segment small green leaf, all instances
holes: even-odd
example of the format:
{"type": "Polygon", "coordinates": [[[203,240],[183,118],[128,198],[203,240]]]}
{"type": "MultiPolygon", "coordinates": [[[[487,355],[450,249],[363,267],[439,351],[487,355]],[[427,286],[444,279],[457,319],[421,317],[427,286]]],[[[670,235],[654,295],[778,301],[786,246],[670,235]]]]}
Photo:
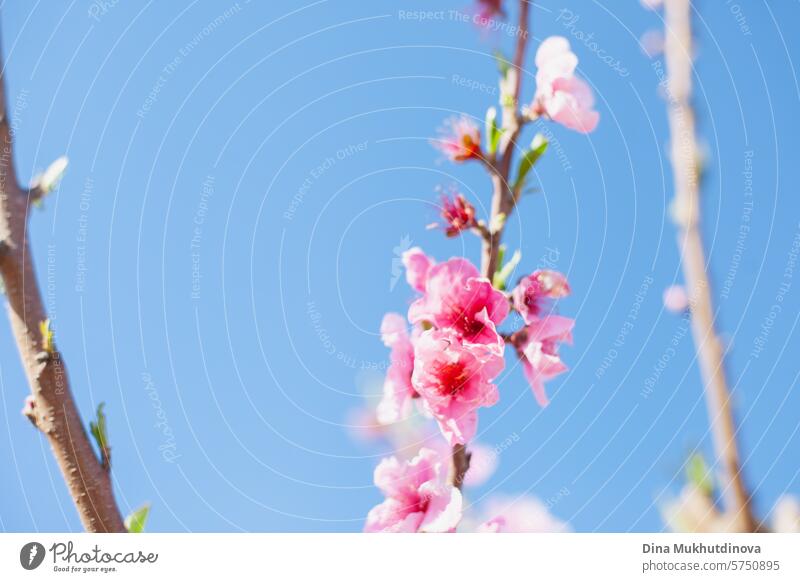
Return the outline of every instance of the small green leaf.
{"type": "Polygon", "coordinates": [[[687,461],[685,469],[687,480],[707,495],[711,495],[713,491],[713,479],[709,468],[703,456],[699,453],[695,453],[687,461]]]}
{"type": "Polygon", "coordinates": [[[507,73],[511,67],[511,64],[508,59],[504,56],[502,52],[498,50],[494,51],[494,55],[501,77],[504,78],[506,77],[507,73]]]}
{"type": "Polygon", "coordinates": [[[495,273],[493,277],[499,272],[502,267],[505,257],[505,253],[507,248],[505,244],[501,244],[498,248],[497,256],[495,273]]]}
{"type": "Polygon", "coordinates": [[[148,517],[150,509],[150,504],[146,504],[129,514],[124,520],[124,524],[129,533],[142,533],[144,530],[146,521],[148,517]]]}
{"type": "Polygon", "coordinates": [[[97,411],[96,421],[90,421],[90,431],[96,442],[100,451],[101,457],[104,467],[108,467],[110,463],[110,450],[108,441],[106,417],[103,409],[105,404],[101,402],[98,406],[97,411]]]}
{"type": "MultiPolygon", "coordinates": [[[[521,259],[521,250],[516,250],[507,263],[497,270],[493,278],[493,286],[499,290],[505,290],[508,279],[511,275],[521,259]]],[[[503,262],[501,258],[498,262],[499,263],[503,262]]]]}
{"type": "Polygon", "coordinates": [[[487,110],[486,117],[486,133],[488,141],[487,149],[489,154],[494,154],[497,150],[502,133],[502,131],[499,127],[497,121],[497,111],[495,107],[491,107],[487,110]]]}
{"type": "Polygon", "coordinates": [[[514,184],[514,191],[520,191],[524,185],[527,175],[546,150],[548,146],[548,140],[541,134],[536,134],[529,149],[524,153],[520,161],[516,180],[514,184]]]}
{"type": "Polygon", "coordinates": [[[68,165],[68,157],[62,156],[57,159],[41,174],[35,177],[31,183],[31,187],[35,187],[39,189],[44,196],[54,190],[60,182],[65,172],[68,165]]]}

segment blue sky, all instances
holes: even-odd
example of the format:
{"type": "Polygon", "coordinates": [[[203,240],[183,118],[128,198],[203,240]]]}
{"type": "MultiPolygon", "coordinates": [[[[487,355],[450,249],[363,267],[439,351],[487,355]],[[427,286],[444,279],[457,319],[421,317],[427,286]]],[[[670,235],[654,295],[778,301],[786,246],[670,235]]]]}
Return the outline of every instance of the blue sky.
{"type": "MultiPolygon", "coordinates": [[[[480,205],[488,205],[489,181],[478,167],[444,164],[426,142],[444,118],[460,111],[479,118],[496,100],[493,48],[509,50],[513,39],[505,29],[485,36],[456,16],[468,0],[436,3],[444,17],[420,22],[400,12],[431,9],[421,2],[240,3],[90,3],[5,3],[2,40],[19,175],[24,181],[65,152],[71,163],[61,187],[32,218],[30,229],[40,279],[80,409],[87,419],[99,402],[106,402],[118,500],[125,511],[151,501],[150,531],[357,531],[378,496],[371,472],[385,449],[353,440],[346,424],[389,356],[376,334],[384,312],[405,310],[414,294],[402,281],[393,285],[394,248],[410,243],[441,259],[460,254],[478,260],[475,237],[448,239],[425,226],[435,220],[436,186],[455,184],[480,205]]],[[[499,470],[486,484],[469,492],[471,504],[497,492],[559,498],[552,511],[579,531],[660,531],[658,503],[680,488],[682,463],[693,449],[711,452],[697,364],[684,320],[662,310],[661,292],[681,278],[674,234],[665,212],[671,196],[665,104],[658,94],[658,66],[641,52],[638,37],[661,22],[635,2],[538,2],[532,13],[532,48],[552,33],[568,36],[598,97],[601,125],[590,137],[546,125],[557,141],[535,170],[540,191],[525,198],[509,223],[507,243],[523,252],[519,276],[548,258],[570,277],[573,294],[559,309],[577,320],[574,347],[562,350],[571,371],[551,383],[552,405],[541,411],[512,361],[500,381],[501,403],[480,412],[480,440],[491,446],[519,436],[500,456],[499,470]],[[602,54],[580,40],[590,33],[602,54]]],[[[800,493],[798,415],[800,272],[791,257],[800,226],[795,184],[799,182],[797,44],[789,26],[800,17],[798,4],[698,2],[696,98],[700,130],[710,158],[703,197],[706,242],[716,289],[719,329],[732,349],[728,360],[747,478],[763,515],[783,492],[800,493]]],[[[81,526],[45,441],[19,413],[27,388],[6,323],[0,326],[0,388],[2,395],[0,528],[7,531],[77,531],[81,526]]],[[[522,94],[532,97],[532,72],[528,72],[522,94]]]]}

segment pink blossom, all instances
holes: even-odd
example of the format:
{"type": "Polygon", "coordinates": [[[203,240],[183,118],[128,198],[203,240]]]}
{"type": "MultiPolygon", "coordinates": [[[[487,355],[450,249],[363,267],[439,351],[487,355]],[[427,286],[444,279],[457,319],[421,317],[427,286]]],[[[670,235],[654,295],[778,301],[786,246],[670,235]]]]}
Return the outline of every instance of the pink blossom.
{"type": "Polygon", "coordinates": [[[374,482],[386,496],[386,500],[372,509],[368,514],[364,530],[368,532],[382,532],[403,533],[424,532],[437,533],[454,531],[462,516],[462,498],[458,489],[446,483],[447,467],[433,449],[422,448],[412,461],[401,461],[394,457],[383,459],[375,471],[374,482]]]}
{"type": "Polygon", "coordinates": [[[479,24],[488,25],[489,21],[496,16],[504,16],[503,5],[503,0],[477,0],[477,9],[476,20],[479,24]]]}
{"type": "Polygon", "coordinates": [[[430,258],[418,247],[413,247],[402,254],[402,262],[406,269],[406,278],[409,285],[418,291],[424,292],[427,279],[427,275],[430,268],[436,263],[430,258]]]}
{"type": "Polygon", "coordinates": [[[476,267],[466,259],[454,258],[430,268],[425,285],[425,294],[411,305],[409,312],[409,320],[413,323],[429,322],[438,328],[450,328],[464,341],[493,346],[497,353],[502,353],[504,342],[495,329],[507,316],[509,309],[508,301],[504,294],[494,288],[488,279],[481,277],[476,267]]]}
{"type": "Polygon", "coordinates": [[[374,407],[370,406],[360,406],[350,409],[347,413],[347,420],[346,427],[353,438],[362,442],[373,442],[387,437],[387,427],[378,422],[374,407]]]}
{"type": "Polygon", "coordinates": [[[535,321],[526,327],[527,336],[525,343],[521,348],[523,370],[526,377],[540,406],[547,406],[549,402],[545,389],[544,383],[567,370],[567,366],[562,362],[558,353],[558,343],[563,342],[571,343],[574,320],[561,316],[551,315],[535,321]]]}
{"type": "Polygon", "coordinates": [[[439,137],[431,141],[432,145],[439,150],[450,160],[456,162],[461,162],[471,159],[481,157],[480,143],[481,139],[479,127],[470,119],[463,115],[459,117],[451,117],[444,122],[443,126],[439,128],[439,137]]]}
{"type": "Polygon", "coordinates": [[[382,424],[389,424],[406,418],[410,413],[412,399],[418,396],[411,383],[411,377],[414,366],[414,347],[408,333],[405,318],[398,313],[389,313],[384,316],[381,326],[381,335],[383,343],[391,349],[390,364],[385,378],[383,398],[377,408],[377,420],[382,424]]]}
{"type": "Polygon", "coordinates": [[[672,285],[663,291],[663,304],[668,311],[675,313],[683,313],[689,306],[689,299],[684,287],[679,285],[672,285]]]}
{"type": "Polygon", "coordinates": [[[514,497],[506,496],[496,496],[487,502],[484,510],[486,515],[493,516],[476,530],[482,533],[555,533],[566,532],[570,530],[569,525],[552,515],[545,504],[537,498],[529,496],[514,497]]]}
{"type": "Polygon", "coordinates": [[[658,30],[649,30],[641,35],[639,42],[645,55],[650,58],[654,58],[663,52],[664,48],[664,37],[662,32],[658,30]]]}
{"type": "Polygon", "coordinates": [[[463,231],[476,226],[475,209],[473,205],[467,201],[463,194],[455,193],[451,196],[443,195],[441,215],[444,221],[445,234],[449,237],[454,237],[458,235],[463,231]]]}
{"type": "Polygon", "coordinates": [[[566,297],[571,291],[569,284],[565,276],[559,272],[548,270],[537,270],[532,274],[521,279],[519,283],[512,293],[514,307],[522,316],[526,324],[530,324],[541,315],[546,300],[566,297]]]}
{"type": "Polygon", "coordinates": [[[582,79],[574,75],[579,60],[571,50],[567,39],[560,36],[552,36],[542,42],[537,52],[535,61],[538,68],[536,76],[537,89],[532,110],[538,114],[545,113],[553,120],[571,129],[584,133],[589,133],[595,129],[599,120],[599,113],[593,110],[594,96],[590,86],[582,79]]]}
{"type": "Polygon", "coordinates": [[[451,445],[458,443],[464,444],[474,437],[477,426],[477,409],[482,406],[492,406],[500,399],[496,385],[491,382],[504,368],[504,359],[486,346],[461,342],[458,336],[452,331],[428,330],[420,335],[415,345],[415,364],[412,380],[413,386],[437,421],[444,436],[451,445]]]}

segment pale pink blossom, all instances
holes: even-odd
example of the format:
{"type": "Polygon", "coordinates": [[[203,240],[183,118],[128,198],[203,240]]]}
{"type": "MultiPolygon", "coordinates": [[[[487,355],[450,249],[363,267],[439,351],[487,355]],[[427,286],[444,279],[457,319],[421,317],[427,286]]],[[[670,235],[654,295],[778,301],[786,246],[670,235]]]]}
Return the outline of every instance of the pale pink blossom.
{"type": "Polygon", "coordinates": [[[370,532],[412,533],[417,532],[441,533],[454,531],[461,518],[462,512],[462,498],[458,489],[446,483],[448,466],[433,449],[423,448],[416,457],[409,461],[401,461],[394,457],[384,459],[375,470],[374,479],[376,486],[386,495],[386,500],[372,509],[368,514],[364,530],[370,532]]]}
{"type": "Polygon", "coordinates": [[[477,124],[467,117],[463,116],[448,118],[438,130],[439,137],[430,141],[434,147],[438,149],[450,160],[456,162],[461,162],[471,159],[481,157],[480,143],[481,139],[480,131],[477,124]]]}
{"type": "Polygon", "coordinates": [[[347,413],[347,418],[346,427],[353,438],[357,440],[365,443],[378,441],[387,437],[387,427],[378,422],[374,406],[360,406],[350,409],[347,413]]]}
{"type": "Polygon", "coordinates": [[[560,342],[572,343],[572,329],[574,325],[573,319],[555,315],[550,315],[528,325],[526,329],[527,336],[525,342],[521,348],[523,371],[540,406],[546,407],[549,403],[544,384],[551,379],[569,369],[562,361],[558,353],[558,346],[560,342]]]}
{"type": "Polygon", "coordinates": [[[584,133],[592,132],[597,126],[599,119],[599,113],[593,110],[594,96],[590,86],[582,79],[574,74],[579,60],[571,50],[567,39],[560,36],[552,36],[542,42],[537,52],[535,59],[537,70],[536,78],[537,88],[532,109],[537,114],[546,114],[555,121],[571,129],[584,133]]]}
{"type": "Polygon", "coordinates": [[[654,58],[663,52],[664,48],[664,37],[662,32],[658,30],[649,30],[641,35],[639,42],[645,55],[650,58],[654,58]]]}
{"type": "Polygon", "coordinates": [[[474,437],[477,427],[477,408],[484,406],[492,406],[500,399],[497,388],[493,381],[504,368],[504,359],[488,347],[478,344],[463,343],[453,331],[428,330],[420,335],[415,344],[415,365],[412,377],[413,387],[421,397],[425,406],[435,418],[449,444],[466,443],[474,437]]]}
{"type": "Polygon", "coordinates": [[[427,279],[427,275],[430,267],[434,265],[435,261],[427,256],[419,247],[414,247],[402,253],[402,261],[406,271],[406,278],[409,285],[418,291],[424,292],[427,279]]]}
{"type": "Polygon", "coordinates": [[[530,496],[513,497],[509,496],[496,496],[487,502],[483,513],[492,517],[478,527],[477,531],[481,533],[558,533],[571,531],[569,525],[553,516],[545,504],[537,498],[530,496]]]}
{"type": "Polygon", "coordinates": [[[481,277],[476,267],[466,259],[454,258],[431,267],[427,276],[424,295],[412,304],[409,310],[409,320],[413,323],[428,322],[437,328],[450,328],[464,341],[492,346],[497,353],[502,353],[504,342],[495,329],[507,316],[510,304],[504,294],[494,288],[488,279],[481,277]]]}
{"type": "Polygon", "coordinates": [[[395,313],[388,313],[384,316],[381,326],[381,335],[383,343],[391,349],[390,362],[384,383],[383,397],[377,409],[377,420],[382,424],[388,424],[396,422],[408,416],[411,410],[412,399],[418,396],[411,383],[411,377],[414,366],[414,349],[412,338],[408,335],[406,320],[402,315],[395,313]]]}
{"type": "Polygon", "coordinates": [[[519,283],[512,293],[514,308],[519,312],[526,324],[530,324],[540,316],[547,300],[561,298],[570,294],[571,290],[568,282],[565,276],[558,272],[550,270],[537,270],[532,274],[521,279],[519,283]]]}
{"type": "Polygon", "coordinates": [[[663,295],[663,303],[665,308],[669,311],[675,313],[683,313],[689,306],[689,298],[684,287],[679,285],[672,285],[664,290],[663,295]]]}
{"type": "Polygon", "coordinates": [[[772,512],[772,520],[773,530],[777,533],[800,533],[800,501],[797,497],[790,495],[783,495],[778,501],[772,512]]]}

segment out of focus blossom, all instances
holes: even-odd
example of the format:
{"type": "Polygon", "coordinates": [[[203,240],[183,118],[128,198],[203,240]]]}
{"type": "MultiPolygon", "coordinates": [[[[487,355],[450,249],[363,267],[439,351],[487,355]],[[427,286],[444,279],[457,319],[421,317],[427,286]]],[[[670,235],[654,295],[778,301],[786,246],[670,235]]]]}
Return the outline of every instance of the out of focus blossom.
{"type": "Polygon", "coordinates": [[[464,478],[464,485],[467,487],[478,487],[487,482],[496,471],[498,464],[498,454],[493,448],[481,443],[475,442],[469,446],[470,458],[470,467],[464,478]]]}
{"type": "Polygon", "coordinates": [[[389,313],[384,316],[381,326],[381,337],[385,345],[391,349],[390,364],[385,378],[383,398],[378,406],[377,413],[377,419],[380,423],[385,424],[396,422],[408,416],[411,410],[412,399],[418,396],[411,383],[411,377],[414,365],[414,347],[407,330],[406,320],[401,314],[389,313]]]}
{"type": "Polygon", "coordinates": [[[689,306],[689,299],[684,287],[679,285],[672,285],[663,291],[663,303],[665,308],[669,311],[675,313],[683,313],[689,306]]]}
{"type": "Polygon", "coordinates": [[[589,85],[582,79],[576,76],[575,72],[578,62],[577,56],[571,51],[568,40],[560,36],[552,36],[542,42],[536,54],[535,61],[538,69],[536,75],[537,90],[532,107],[533,114],[545,114],[555,121],[571,129],[584,133],[593,132],[599,121],[599,113],[594,110],[594,95],[589,85]]]}
{"type": "Polygon", "coordinates": [[[478,8],[478,13],[482,18],[487,19],[503,15],[503,0],[477,0],[478,8]]]}
{"type": "Polygon", "coordinates": [[[462,498],[458,489],[446,483],[447,465],[435,450],[423,448],[416,457],[409,461],[402,461],[394,457],[384,459],[375,470],[374,479],[376,485],[386,496],[385,501],[373,508],[368,514],[364,528],[366,532],[384,532],[405,533],[424,532],[437,533],[454,531],[461,518],[462,508],[462,498]]]}
{"type": "Polygon", "coordinates": [[[658,30],[648,30],[640,38],[640,44],[645,55],[650,58],[654,58],[663,52],[664,46],[664,40],[663,33],[658,30]]]}
{"type": "Polygon", "coordinates": [[[651,10],[656,10],[660,8],[663,4],[663,0],[640,0],[641,5],[645,8],[651,10]]]}
{"type": "Polygon", "coordinates": [[[447,119],[439,130],[439,137],[431,141],[432,145],[439,150],[451,161],[460,162],[481,157],[481,150],[480,145],[481,137],[478,125],[464,115],[447,119]]]}
{"type": "Polygon", "coordinates": [[[772,513],[772,526],[774,531],[778,533],[800,533],[800,502],[796,497],[789,495],[785,495],[779,499],[772,513]]]}
{"type": "Polygon", "coordinates": [[[735,518],[727,516],[718,511],[711,496],[701,488],[693,484],[688,484],[683,489],[678,498],[669,501],[661,509],[662,517],[671,531],[685,533],[719,533],[736,531],[734,522],[735,518]]]}
{"type": "Polygon", "coordinates": [[[511,496],[496,496],[487,502],[484,509],[484,514],[490,518],[477,528],[478,533],[558,533],[571,531],[569,525],[552,515],[547,506],[537,498],[530,496],[515,497],[511,496]]]}

